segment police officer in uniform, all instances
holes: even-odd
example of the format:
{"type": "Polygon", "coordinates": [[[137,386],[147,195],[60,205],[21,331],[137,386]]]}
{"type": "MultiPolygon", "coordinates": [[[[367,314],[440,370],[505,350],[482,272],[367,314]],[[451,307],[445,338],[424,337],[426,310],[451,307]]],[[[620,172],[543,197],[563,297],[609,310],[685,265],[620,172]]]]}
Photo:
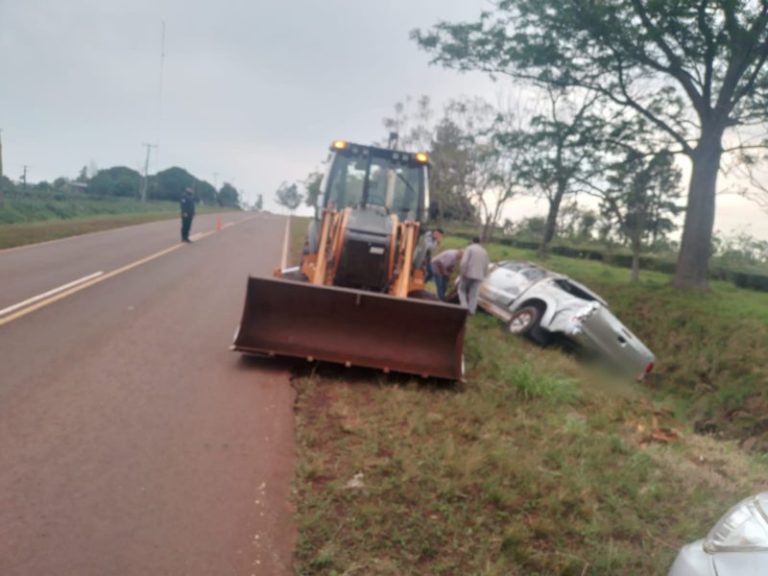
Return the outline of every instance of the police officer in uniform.
{"type": "Polygon", "coordinates": [[[195,213],[195,206],[192,188],[187,188],[182,196],[180,203],[182,224],[181,229],[181,236],[182,242],[190,243],[189,234],[195,213]]]}

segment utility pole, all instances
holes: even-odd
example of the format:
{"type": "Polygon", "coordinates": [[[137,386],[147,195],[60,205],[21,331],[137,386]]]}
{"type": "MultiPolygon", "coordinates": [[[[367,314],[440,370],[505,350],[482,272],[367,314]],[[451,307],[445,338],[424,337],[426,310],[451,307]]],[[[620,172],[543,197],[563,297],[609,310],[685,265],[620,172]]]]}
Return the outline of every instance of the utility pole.
{"type": "Polygon", "coordinates": [[[157,147],[157,145],[146,143],[142,145],[146,147],[146,155],[144,167],[143,177],[141,182],[140,191],[140,198],[142,202],[147,202],[148,175],[148,171],[151,149],[157,147]]]}
{"type": "Polygon", "coordinates": [[[27,174],[29,166],[27,165],[23,165],[23,173],[21,178],[23,185],[23,189],[26,190],[27,186],[27,174]]]}

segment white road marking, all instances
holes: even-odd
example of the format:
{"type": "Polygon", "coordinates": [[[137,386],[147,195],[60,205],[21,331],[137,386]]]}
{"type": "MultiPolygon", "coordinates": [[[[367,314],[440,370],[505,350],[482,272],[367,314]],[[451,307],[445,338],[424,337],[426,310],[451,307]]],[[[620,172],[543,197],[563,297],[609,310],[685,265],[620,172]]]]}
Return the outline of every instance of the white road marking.
{"type": "Polygon", "coordinates": [[[8,307],[0,310],[0,317],[30,305],[80,284],[87,282],[102,275],[104,271],[99,271],[58,287],[8,307]]]}
{"type": "Polygon", "coordinates": [[[4,317],[0,316],[0,326],[2,326],[42,308],[96,284],[111,278],[178,249],[182,248],[186,244],[180,243],[115,270],[109,272],[88,280],[62,291],[21,309],[4,317]]]}
{"type": "MultiPolygon", "coordinates": [[[[0,327],[11,322],[87,288],[137,267],[186,246],[187,245],[181,242],[107,273],[99,272],[48,292],[0,311],[0,327]]],[[[213,230],[206,232],[199,233],[194,236],[201,240],[217,232],[213,230]]],[[[234,225],[246,222],[253,218],[247,218],[233,223],[234,225]]]]}

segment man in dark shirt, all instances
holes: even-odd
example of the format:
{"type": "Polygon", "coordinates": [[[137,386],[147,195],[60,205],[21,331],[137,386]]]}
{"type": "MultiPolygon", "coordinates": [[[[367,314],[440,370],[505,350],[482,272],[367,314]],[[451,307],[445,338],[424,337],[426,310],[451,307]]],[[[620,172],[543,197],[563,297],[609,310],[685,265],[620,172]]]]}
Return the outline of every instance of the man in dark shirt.
{"type": "Polygon", "coordinates": [[[434,281],[437,289],[437,294],[439,299],[444,301],[446,297],[446,293],[450,277],[456,266],[461,262],[463,254],[463,250],[451,249],[453,250],[445,250],[431,260],[434,281]]]}
{"type": "Polygon", "coordinates": [[[183,242],[192,242],[189,238],[189,234],[191,226],[195,213],[195,207],[193,195],[193,190],[187,187],[182,196],[180,203],[182,224],[181,229],[181,238],[183,242]]]}

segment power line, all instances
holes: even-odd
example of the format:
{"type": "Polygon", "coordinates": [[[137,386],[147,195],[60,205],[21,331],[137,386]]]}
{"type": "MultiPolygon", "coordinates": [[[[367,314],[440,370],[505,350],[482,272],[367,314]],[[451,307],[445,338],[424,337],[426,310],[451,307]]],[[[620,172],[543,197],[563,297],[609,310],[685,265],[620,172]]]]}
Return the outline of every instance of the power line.
{"type": "MultiPolygon", "coordinates": [[[[163,103],[164,81],[164,74],[166,51],[166,23],[164,19],[161,23],[160,63],[158,83],[156,129],[156,142],[160,143],[163,123],[163,103]]],[[[159,152],[156,159],[159,165],[159,152]]]]}

